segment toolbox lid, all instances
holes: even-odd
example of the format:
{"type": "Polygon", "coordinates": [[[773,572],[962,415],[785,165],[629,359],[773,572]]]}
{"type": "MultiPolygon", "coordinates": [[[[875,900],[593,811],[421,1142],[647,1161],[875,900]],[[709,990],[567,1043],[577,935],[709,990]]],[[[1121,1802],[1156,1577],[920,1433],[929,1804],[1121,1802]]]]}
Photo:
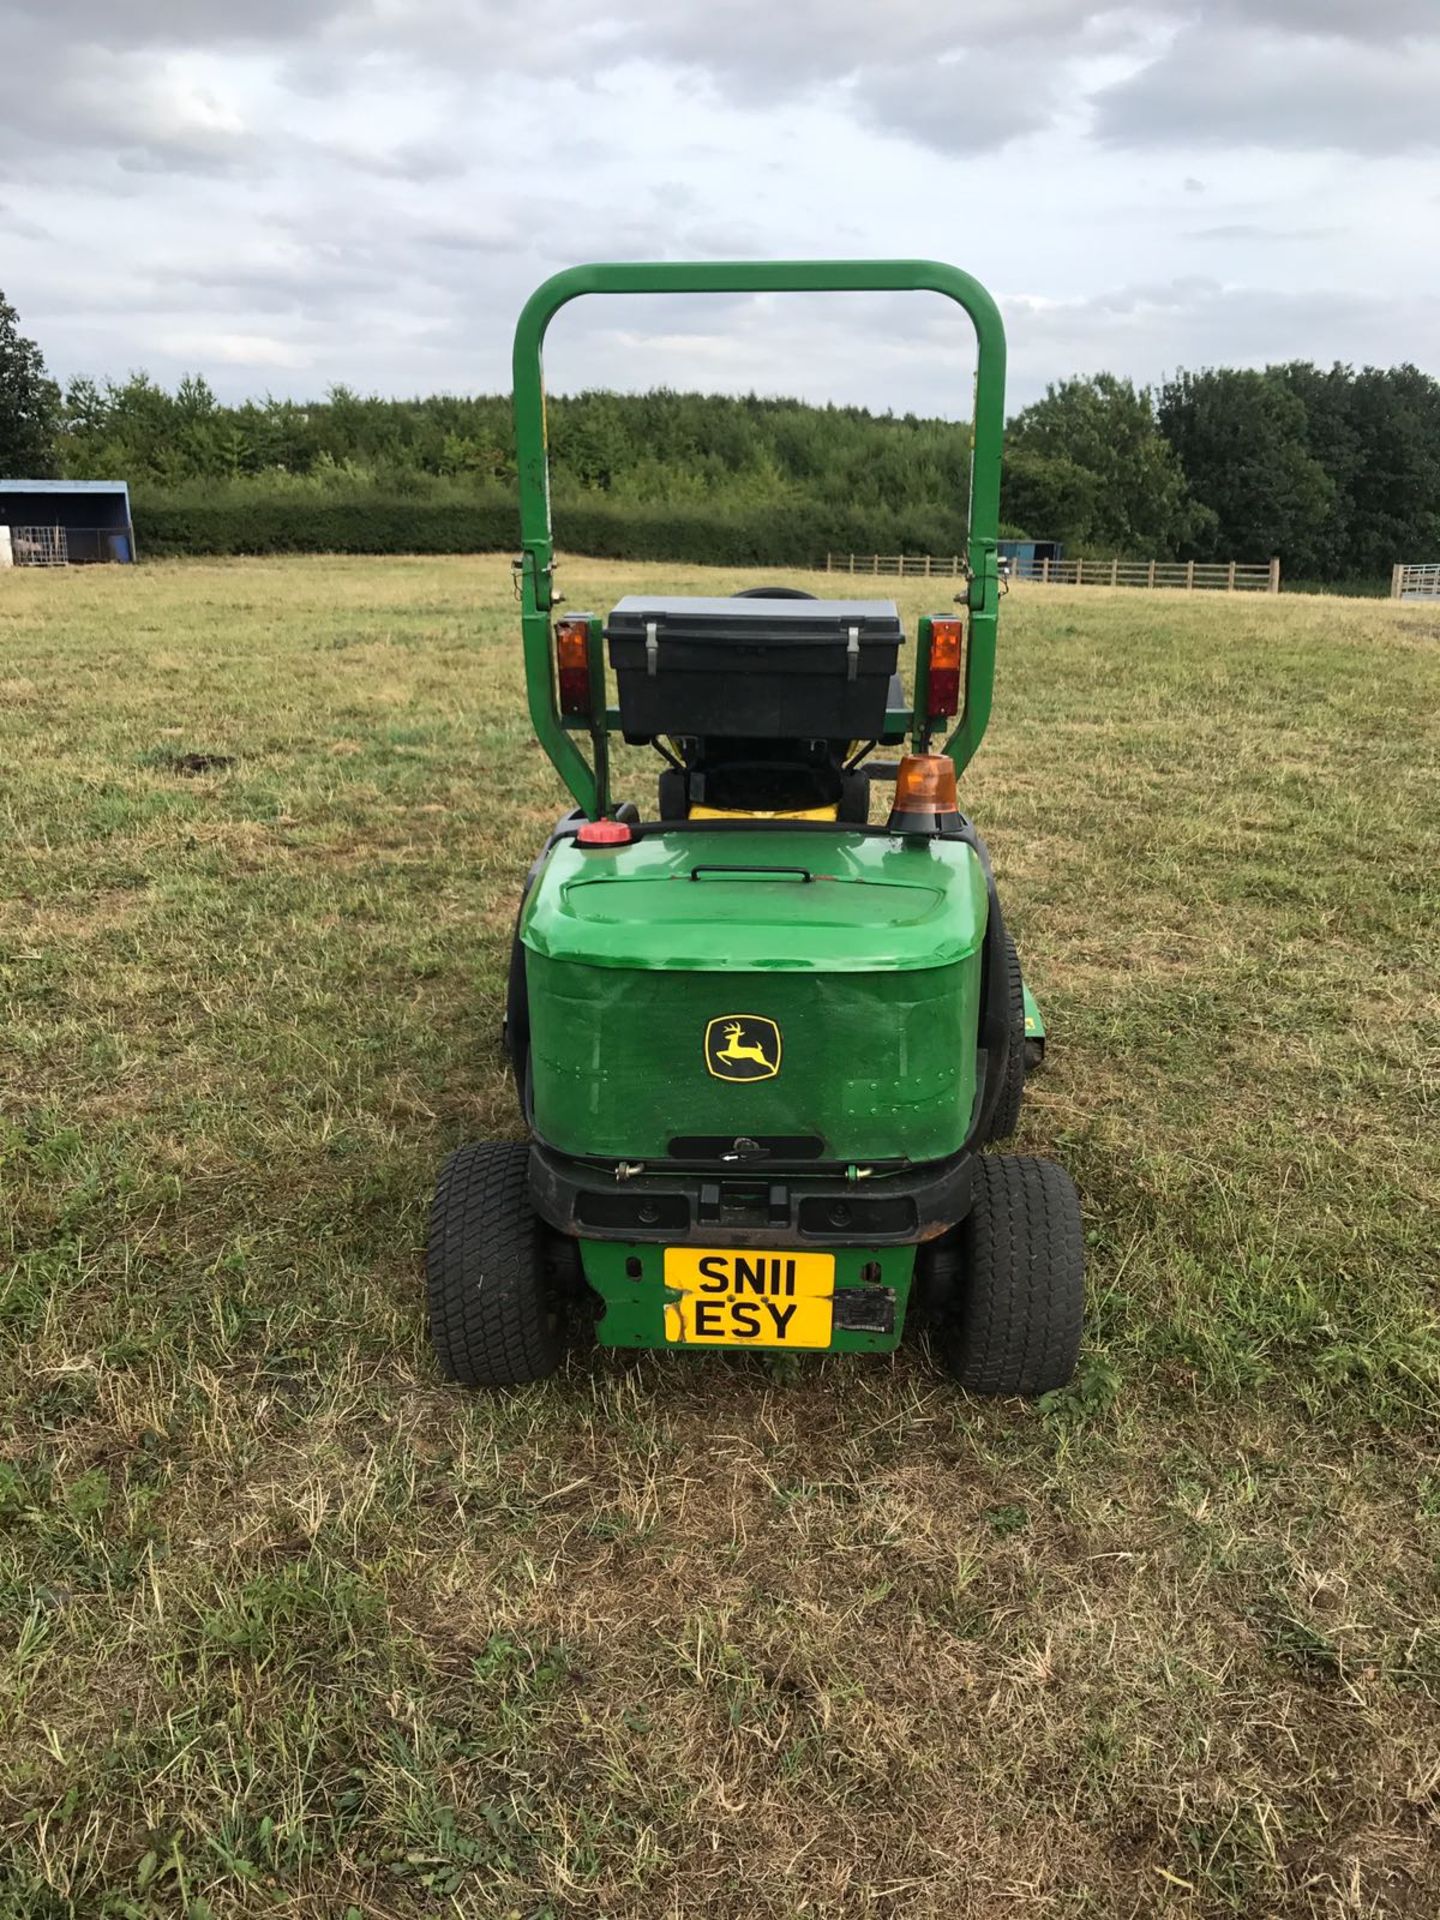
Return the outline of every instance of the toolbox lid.
{"type": "Polygon", "coordinates": [[[527,904],[522,924],[523,944],[542,956],[608,968],[734,972],[795,971],[824,974],[916,969],[953,965],[979,950],[989,909],[983,868],[968,842],[931,840],[918,847],[876,835],[787,833],[781,828],[719,834],[680,830],[646,835],[627,846],[587,850],[566,839],[554,847],[527,904]]]}
{"type": "Polygon", "coordinates": [[[830,643],[846,639],[851,628],[858,628],[861,640],[901,643],[904,635],[896,603],[888,600],[626,595],[614,607],[606,629],[611,638],[643,636],[651,622],[664,637],[793,645],[810,641],[830,643]]]}

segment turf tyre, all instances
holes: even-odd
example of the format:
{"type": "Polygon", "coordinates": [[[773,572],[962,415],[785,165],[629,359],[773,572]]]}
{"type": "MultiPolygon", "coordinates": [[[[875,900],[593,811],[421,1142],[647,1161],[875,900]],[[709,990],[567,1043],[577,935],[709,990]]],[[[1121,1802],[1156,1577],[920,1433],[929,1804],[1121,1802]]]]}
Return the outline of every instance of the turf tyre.
{"type": "Polygon", "coordinates": [[[959,1233],[960,1278],[941,1331],[945,1361],[959,1384],[975,1394],[1032,1397],[1063,1387],[1073,1376],[1082,1333],[1084,1294],[1083,1228],[1078,1194],[1067,1173],[1055,1163],[1028,1155],[982,1155],[976,1161],[973,1205],[959,1233]]]}
{"type": "Polygon", "coordinates": [[[518,1081],[522,1079],[530,1042],[530,1032],[525,952],[519,933],[518,922],[513,936],[507,972],[506,1000],[502,1028],[502,1047],[518,1081]]]}
{"type": "Polygon", "coordinates": [[[516,1386],[546,1378],[560,1360],[561,1333],[545,1257],[543,1229],[531,1205],[528,1180],[529,1148],[515,1143],[471,1143],[452,1152],[442,1170],[431,1208],[427,1254],[427,1288],[431,1342],[441,1372],[467,1388],[516,1386]]]}
{"type": "Polygon", "coordinates": [[[688,775],[680,769],[667,768],[658,775],[658,807],[660,819],[665,822],[678,821],[687,818],[689,810],[688,775]]]}
{"type": "Polygon", "coordinates": [[[1026,1074],[1025,1012],[1022,970],[1014,941],[1007,933],[1004,939],[1007,1040],[1001,1088],[987,1135],[989,1141],[1002,1141],[1011,1138],[1018,1127],[1022,1109],[1026,1074]]]}
{"type": "Polygon", "coordinates": [[[870,809],[870,781],[868,771],[863,768],[846,770],[841,776],[841,787],[836,820],[841,824],[868,825],[870,809]]]}

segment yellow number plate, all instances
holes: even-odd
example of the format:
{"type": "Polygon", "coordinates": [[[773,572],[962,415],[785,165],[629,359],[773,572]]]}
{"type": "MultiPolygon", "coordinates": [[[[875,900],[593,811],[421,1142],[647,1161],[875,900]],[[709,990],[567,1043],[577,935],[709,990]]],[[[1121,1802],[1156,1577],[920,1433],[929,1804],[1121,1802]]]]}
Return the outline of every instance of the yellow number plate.
{"type": "Polygon", "coordinates": [[[682,1296],[665,1307],[666,1338],[672,1342],[691,1344],[731,1344],[761,1347],[828,1348],[831,1340],[835,1262],[834,1255],[783,1251],[742,1251],[685,1247],[665,1249],[663,1271],[666,1288],[682,1296]]]}

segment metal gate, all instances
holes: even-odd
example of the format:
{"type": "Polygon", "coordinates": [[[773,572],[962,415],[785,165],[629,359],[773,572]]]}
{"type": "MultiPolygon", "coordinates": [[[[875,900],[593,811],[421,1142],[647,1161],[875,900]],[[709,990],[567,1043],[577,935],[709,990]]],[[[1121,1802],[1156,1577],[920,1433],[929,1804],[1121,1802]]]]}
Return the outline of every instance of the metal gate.
{"type": "Polygon", "coordinates": [[[1392,574],[1392,597],[1399,600],[1440,599],[1440,562],[1415,564],[1396,564],[1392,574]]]}
{"type": "Polygon", "coordinates": [[[67,530],[61,526],[39,527],[17,527],[12,528],[12,548],[14,564],[18,566],[64,566],[69,564],[69,554],[67,530]]]}

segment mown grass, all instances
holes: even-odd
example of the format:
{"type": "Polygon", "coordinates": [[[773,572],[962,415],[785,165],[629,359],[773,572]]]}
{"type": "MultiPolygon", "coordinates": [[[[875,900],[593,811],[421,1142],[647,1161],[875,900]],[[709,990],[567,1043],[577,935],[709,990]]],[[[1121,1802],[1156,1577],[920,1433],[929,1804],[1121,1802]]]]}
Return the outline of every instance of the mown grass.
{"type": "MultiPolygon", "coordinates": [[[[160,567],[0,579],[0,1248],[0,1715],[0,1916],[744,1916],[1434,1915],[1440,1908],[1440,1461],[1437,1457],[1437,733],[1440,621],[1422,608],[1018,588],[1007,604],[996,724],[967,785],[1052,1031],[1052,1062],[1032,1089],[1021,1143],[1065,1159],[1085,1198],[1093,1280],[1089,1343],[1075,1388],[1039,1407],[966,1401],[925,1355],[792,1366],[577,1352],[557,1383],[506,1399],[470,1400],[436,1382],[423,1338],[418,1261],[432,1176],[450,1144],[515,1128],[495,1031],[518,878],[562,798],[524,723],[507,567],[498,561],[309,561],[160,567]]],[[[564,577],[574,607],[662,573],[574,561],[564,577]]],[[[725,591],[739,579],[669,571],[667,586],[725,591]]]]}

